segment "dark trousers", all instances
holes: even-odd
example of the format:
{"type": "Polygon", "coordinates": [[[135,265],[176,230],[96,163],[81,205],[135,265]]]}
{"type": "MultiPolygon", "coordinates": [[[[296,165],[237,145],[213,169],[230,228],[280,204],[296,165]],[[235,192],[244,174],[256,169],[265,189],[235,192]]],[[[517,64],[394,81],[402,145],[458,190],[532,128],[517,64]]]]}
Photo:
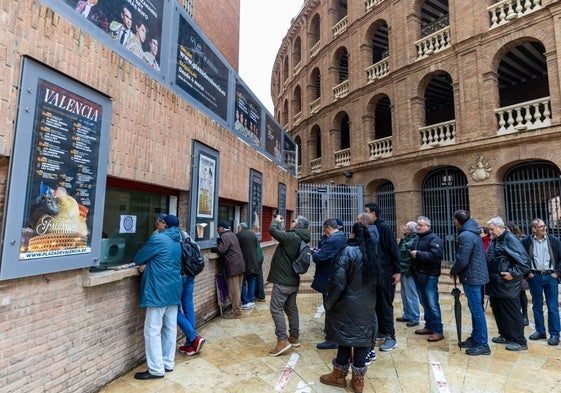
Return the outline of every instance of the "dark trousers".
{"type": "Polygon", "coordinates": [[[522,345],[526,345],[527,341],[524,335],[524,326],[522,314],[520,311],[520,302],[519,297],[511,298],[501,298],[490,296],[490,303],[496,321],[499,333],[509,342],[516,342],[522,345]]]}
{"type": "Polygon", "coordinates": [[[392,285],[393,281],[393,276],[382,278],[376,287],[376,294],[377,298],[376,307],[376,312],[378,324],[378,333],[395,337],[395,331],[393,313],[393,302],[395,294],[395,285],[392,285]]]}
{"type": "Polygon", "coordinates": [[[339,346],[336,358],[336,363],[342,366],[352,363],[354,367],[359,368],[365,367],[366,357],[369,351],[369,347],[351,347],[339,346]]]}

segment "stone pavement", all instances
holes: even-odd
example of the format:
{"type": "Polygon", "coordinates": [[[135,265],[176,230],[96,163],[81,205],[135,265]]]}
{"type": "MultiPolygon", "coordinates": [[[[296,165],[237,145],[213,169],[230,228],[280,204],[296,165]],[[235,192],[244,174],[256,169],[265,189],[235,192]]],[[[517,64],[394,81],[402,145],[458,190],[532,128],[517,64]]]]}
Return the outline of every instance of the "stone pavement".
{"type": "MultiPolygon", "coordinates": [[[[161,379],[145,381],[134,380],[134,373],[146,370],[146,363],[140,365],[102,389],[100,393],[143,393],[214,392],[219,393],[252,392],[286,392],[295,393],[318,392],[352,392],[349,381],[346,389],[322,385],[319,381],[319,376],[331,371],[331,360],[335,355],[336,350],[316,350],[316,343],[323,341],[323,313],[317,311],[321,304],[321,296],[309,289],[310,280],[304,279],[297,299],[300,312],[301,347],[291,349],[277,357],[268,357],[268,350],[277,344],[267,303],[257,303],[254,309],[243,312],[243,317],[238,320],[227,320],[217,317],[197,330],[207,340],[201,352],[193,357],[177,353],[175,370],[161,379]],[[296,365],[288,367],[289,360],[296,365]]],[[[377,351],[377,358],[368,369],[364,392],[436,393],[455,392],[515,393],[520,392],[561,392],[561,346],[548,346],[546,340],[528,341],[529,351],[514,352],[506,351],[503,345],[491,343],[490,339],[498,332],[489,306],[486,311],[492,355],[471,357],[458,348],[450,281],[448,277],[443,275],[439,287],[445,334],[445,340],[435,343],[427,343],[426,337],[413,334],[416,327],[407,328],[404,323],[395,322],[398,347],[391,352],[377,351]]],[[[467,338],[470,332],[471,321],[466,299],[462,293],[463,339],[467,338]]],[[[401,297],[397,291],[394,304],[396,317],[401,315],[401,297]]],[[[526,337],[534,332],[530,305],[530,326],[525,329],[526,337]]],[[[272,285],[267,285],[268,295],[272,285]]]]}

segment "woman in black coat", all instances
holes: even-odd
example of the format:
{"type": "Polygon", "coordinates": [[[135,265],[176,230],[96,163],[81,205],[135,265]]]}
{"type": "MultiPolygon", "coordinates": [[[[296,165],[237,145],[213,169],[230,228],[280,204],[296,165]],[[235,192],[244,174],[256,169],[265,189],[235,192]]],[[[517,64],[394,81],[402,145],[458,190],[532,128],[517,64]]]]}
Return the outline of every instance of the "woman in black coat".
{"type": "Polygon", "coordinates": [[[329,385],[341,387],[346,387],[346,376],[350,366],[352,370],[352,386],[355,393],[363,392],[364,378],[367,368],[365,362],[366,356],[369,352],[373,334],[373,324],[376,302],[376,283],[378,271],[376,257],[376,246],[371,239],[368,228],[358,221],[353,226],[350,238],[347,245],[340,253],[333,264],[325,301],[326,317],[325,326],[327,340],[337,343],[338,347],[337,357],[333,361],[333,372],[320,376],[320,382],[329,385]]]}

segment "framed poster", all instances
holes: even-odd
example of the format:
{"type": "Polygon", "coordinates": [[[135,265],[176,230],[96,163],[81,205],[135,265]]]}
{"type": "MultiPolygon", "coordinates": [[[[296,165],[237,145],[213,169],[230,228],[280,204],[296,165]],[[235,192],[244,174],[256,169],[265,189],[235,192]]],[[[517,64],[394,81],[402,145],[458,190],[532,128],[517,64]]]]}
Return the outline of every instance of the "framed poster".
{"type": "Polygon", "coordinates": [[[261,116],[262,108],[258,101],[253,96],[242,84],[239,79],[236,84],[235,114],[234,121],[233,131],[255,148],[259,148],[261,145],[261,116]]]}
{"type": "Polygon", "coordinates": [[[286,217],[286,185],[283,183],[278,183],[278,214],[280,214],[284,217],[286,217]]]}
{"type": "Polygon", "coordinates": [[[201,248],[209,248],[215,246],[217,236],[216,229],[218,198],[219,170],[219,152],[195,140],[193,146],[193,157],[191,195],[191,208],[190,215],[189,232],[201,248]]]}
{"type": "Polygon", "coordinates": [[[263,174],[253,169],[250,169],[249,188],[249,213],[248,224],[255,233],[259,235],[262,231],[262,211],[263,189],[263,174]]]}
{"type": "Polygon", "coordinates": [[[13,153],[11,158],[5,217],[0,279],[20,277],[86,267],[98,264],[105,193],[105,187],[111,113],[111,102],[109,98],[29,58],[24,58],[20,87],[19,107],[15,131],[13,153]]]}
{"type": "Polygon", "coordinates": [[[271,116],[267,115],[266,117],[265,130],[265,150],[268,155],[274,159],[278,163],[283,163],[282,149],[283,135],[283,131],[281,127],[277,125],[277,124],[271,116]]]}

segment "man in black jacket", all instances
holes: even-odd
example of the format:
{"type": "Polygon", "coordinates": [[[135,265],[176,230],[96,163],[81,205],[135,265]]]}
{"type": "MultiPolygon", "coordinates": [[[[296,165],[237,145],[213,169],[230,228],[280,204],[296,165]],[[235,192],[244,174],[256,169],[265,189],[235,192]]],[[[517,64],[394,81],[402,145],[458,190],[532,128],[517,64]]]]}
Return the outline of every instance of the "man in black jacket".
{"type": "Polygon", "coordinates": [[[548,312],[548,329],[550,336],[548,343],[550,345],[559,345],[560,324],[558,296],[558,279],[561,275],[561,242],[557,237],[547,234],[547,227],[542,219],[537,218],[532,221],[531,225],[532,235],[527,237],[522,240],[522,244],[530,256],[531,270],[527,277],[532,297],[533,312],[536,332],[529,336],[530,340],[546,339],[543,309],[543,302],[544,294],[548,312]]]}
{"type": "Polygon", "coordinates": [[[395,294],[395,288],[401,277],[400,254],[395,234],[392,229],[388,226],[380,216],[381,210],[377,204],[370,202],[365,205],[365,212],[370,214],[379,234],[379,239],[378,258],[380,270],[378,285],[376,286],[377,296],[376,312],[378,323],[378,330],[379,334],[385,336],[384,341],[380,347],[382,351],[391,351],[398,346],[395,336],[394,318],[393,311],[393,302],[395,294]]]}
{"type": "Polygon", "coordinates": [[[441,238],[431,230],[431,220],[423,215],[417,218],[418,235],[419,237],[412,247],[411,255],[413,259],[412,266],[412,274],[414,278],[420,301],[424,311],[425,327],[421,329],[416,329],[415,334],[428,335],[427,341],[432,342],[436,342],[444,339],[440,304],[439,306],[438,279],[441,273],[441,265],[443,254],[443,243],[441,238]]]}
{"type": "Polygon", "coordinates": [[[518,238],[510,232],[505,230],[505,224],[501,217],[494,217],[486,223],[493,238],[487,250],[487,262],[490,280],[486,287],[490,298],[490,302],[499,332],[504,341],[497,341],[493,338],[493,342],[505,342],[507,350],[515,351],[528,350],[527,343],[524,333],[524,324],[520,308],[519,295],[522,283],[522,278],[530,272],[528,255],[518,238]]]}

